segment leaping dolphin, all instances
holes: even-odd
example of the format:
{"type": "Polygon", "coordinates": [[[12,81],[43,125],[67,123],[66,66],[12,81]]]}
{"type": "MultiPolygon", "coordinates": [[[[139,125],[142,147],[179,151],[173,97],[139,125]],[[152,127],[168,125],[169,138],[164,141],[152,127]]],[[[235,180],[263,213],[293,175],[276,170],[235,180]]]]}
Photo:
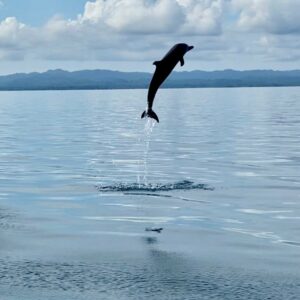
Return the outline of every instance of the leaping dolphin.
{"type": "Polygon", "coordinates": [[[156,61],[153,63],[156,67],[155,71],[149,86],[147,99],[148,105],[147,111],[144,111],[141,116],[142,119],[146,116],[155,119],[158,123],[159,120],[156,114],[152,109],[153,102],[158,89],[172,71],[179,61],[182,67],[184,64],[184,60],[183,58],[184,54],[194,48],[193,46],[189,46],[184,43],[180,43],[173,46],[169,51],[160,61],[156,61]]]}

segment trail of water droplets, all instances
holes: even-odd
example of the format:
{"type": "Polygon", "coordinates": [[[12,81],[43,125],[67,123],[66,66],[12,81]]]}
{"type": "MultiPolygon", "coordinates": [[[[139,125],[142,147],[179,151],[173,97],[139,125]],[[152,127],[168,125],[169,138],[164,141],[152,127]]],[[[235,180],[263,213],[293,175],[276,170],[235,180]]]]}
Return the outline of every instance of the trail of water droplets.
{"type": "Polygon", "coordinates": [[[149,148],[150,147],[151,135],[156,123],[156,121],[150,118],[147,118],[146,121],[140,140],[141,143],[144,144],[143,149],[143,157],[139,166],[139,168],[137,176],[137,180],[139,187],[142,185],[148,185],[148,179],[147,181],[148,172],[148,168],[147,164],[149,148]],[[142,178],[142,183],[141,180],[141,176],[142,178]]]}

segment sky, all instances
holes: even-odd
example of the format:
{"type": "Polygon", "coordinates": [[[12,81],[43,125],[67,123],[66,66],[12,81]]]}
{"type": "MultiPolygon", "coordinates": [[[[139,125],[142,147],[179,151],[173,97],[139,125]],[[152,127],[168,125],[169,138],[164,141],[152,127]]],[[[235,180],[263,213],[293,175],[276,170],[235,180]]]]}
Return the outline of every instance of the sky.
{"type": "Polygon", "coordinates": [[[235,69],[239,70],[258,69],[272,69],[281,70],[300,69],[300,0],[88,0],[0,0],[0,74],[23,72],[42,71],[59,68],[72,71],[83,69],[109,69],[125,71],[152,71],[154,67],[151,62],[161,59],[173,44],[184,42],[195,47],[185,58],[186,63],[181,70],[212,70],[235,69]]]}

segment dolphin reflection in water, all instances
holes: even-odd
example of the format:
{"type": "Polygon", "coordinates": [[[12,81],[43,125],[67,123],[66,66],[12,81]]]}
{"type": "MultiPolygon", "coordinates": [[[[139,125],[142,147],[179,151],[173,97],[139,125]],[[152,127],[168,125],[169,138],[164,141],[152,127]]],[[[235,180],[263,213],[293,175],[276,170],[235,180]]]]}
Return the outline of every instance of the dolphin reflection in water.
{"type": "Polygon", "coordinates": [[[184,43],[180,43],[173,46],[169,51],[160,61],[155,61],[153,64],[157,67],[152,78],[148,91],[148,105],[147,109],[142,113],[141,118],[148,117],[152,118],[159,122],[158,116],[156,114],[152,109],[153,103],[157,90],[169,75],[179,61],[182,67],[184,64],[183,56],[189,51],[195,47],[189,46],[184,43]]]}

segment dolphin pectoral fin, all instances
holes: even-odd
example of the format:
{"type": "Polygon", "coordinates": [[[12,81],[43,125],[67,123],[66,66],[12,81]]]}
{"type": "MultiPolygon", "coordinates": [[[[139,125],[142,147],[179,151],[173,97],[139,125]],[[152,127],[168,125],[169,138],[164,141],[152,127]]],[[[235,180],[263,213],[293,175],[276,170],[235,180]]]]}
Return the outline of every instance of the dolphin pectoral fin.
{"type": "Polygon", "coordinates": [[[158,117],[155,112],[151,109],[147,110],[149,111],[144,111],[141,116],[141,118],[147,117],[145,116],[155,119],[159,124],[159,120],[158,117]]]}
{"type": "Polygon", "coordinates": [[[153,65],[157,66],[162,62],[160,61],[155,61],[154,60],[153,65]]]}
{"type": "Polygon", "coordinates": [[[180,65],[183,66],[184,65],[184,61],[183,56],[180,60],[180,65]]]}

